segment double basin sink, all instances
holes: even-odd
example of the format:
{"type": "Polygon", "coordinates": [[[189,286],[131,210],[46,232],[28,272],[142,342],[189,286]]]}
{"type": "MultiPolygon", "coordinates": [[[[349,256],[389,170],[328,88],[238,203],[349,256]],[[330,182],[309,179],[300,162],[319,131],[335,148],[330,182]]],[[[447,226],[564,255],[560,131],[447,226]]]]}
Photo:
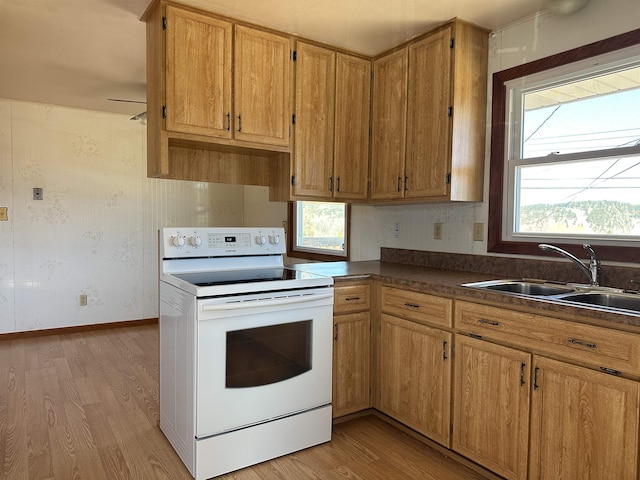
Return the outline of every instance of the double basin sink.
{"type": "Polygon", "coordinates": [[[629,293],[619,289],[569,284],[558,284],[550,282],[522,279],[516,280],[496,280],[463,284],[463,286],[519,295],[532,298],[543,298],[570,304],[602,308],[622,313],[640,314],[640,293],[629,293]]]}

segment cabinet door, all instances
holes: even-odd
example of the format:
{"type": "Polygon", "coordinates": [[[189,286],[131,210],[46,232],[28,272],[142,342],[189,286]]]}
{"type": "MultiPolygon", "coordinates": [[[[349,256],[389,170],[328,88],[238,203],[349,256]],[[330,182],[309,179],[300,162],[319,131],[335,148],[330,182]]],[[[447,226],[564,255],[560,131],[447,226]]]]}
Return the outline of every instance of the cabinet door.
{"type": "Polygon", "coordinates": [[[333,417],[338,417],[366,409],[370,407],[370,322],[369,312],[350,314],[334,316],[333,374],[333,417]]]}
{"type": "Polygon", "coordinates": [[[450,356],[451,334],[442,330],[432,328],[413,322],[383,314],[381,315],[380,390],[381,410],[385,413],[419,432],[448,447],[449,447],[451,374],[450,356]]]}
{"type": "Polygon", "coordinates": [[[409,52],[407,147],[405,174],[407,177],[405,198],[445,196],[448,190],[447,175],[450,171],[451,118],[448,113],[451,102],[451,27],[448,27],[410,46],[409,52]]]}
{"type": "Polygon", "coordinates": [[[640,383],[541,357],[535,357],[534,368],[534,383],[532,396],[530,478],[541,479],[591,480],[599,479],[634,480],[638,478],[638,418],[640,383]]]}
{"type": "Polygon", "coordinates": [[[285,146],[289,144],[289,130],[291,114],[290,106],[290,42],[289,38],[243,26],[236,25],[235,30],[234,82],[235,116],[234,135],[237,140],[267,144],[285,146]]]}
{"type": "Polygon", "coordinates": [[[407,47],[374,61],[372,138],[371,185],[371,199],[386,199],[403,198],[404,194],[406,119],[407,99],[407,70],[408,66],[407,47]]]}
{"type": "Polygon", "coordinates": [[[335,68],[335,51],[301,42],[297,43],[296,75],[296,111],[294,165],[295,182],[293,186],[294,195],[324,198],[331,198],[334,186],[333,173],[335,68]]]}
{"type": "Polygon", "coordinates": [[[334,199],[361,200],[367,198],[369,154],[369,139],[371,88],[371,61],[338,52],[336,59],[335,141],[333,174],[334,178],[334,199]]]}
{"type": "Polygon", "coordinates": [[[464,336],[455,335],[455,365],[453,431],[453,449],[507,479],[527,479],[528,436],[531,354],[464,336]]]}
{"type": "Polygon", "coordinates": [[[231,138],[230,124],[231,106],[231,24],[204,15],[167,6],[166,59],[166,84],[167,130],[226,138],[231,138]]]}

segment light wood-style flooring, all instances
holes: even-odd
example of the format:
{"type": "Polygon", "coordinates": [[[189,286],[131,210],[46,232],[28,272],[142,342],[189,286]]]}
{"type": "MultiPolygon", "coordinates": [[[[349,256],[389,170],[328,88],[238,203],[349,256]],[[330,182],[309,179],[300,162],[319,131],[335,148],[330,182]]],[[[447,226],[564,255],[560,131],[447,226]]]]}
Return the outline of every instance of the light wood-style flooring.
{"type": "MultiPolygon", "coordinates": [[[[0,341],[0,480],[47,480],[105,479],[178,480],[192,478],[158,428],[158,325],[137,325],[124,327],[0,341]]],[[[335,425],[332,442],[220,477],[224,479],[260,480],[351,479],[372,480],[381,479],[471,480],[483,478],[446,458],[417,440],[375,416],[371,415],[335,425]]]]}

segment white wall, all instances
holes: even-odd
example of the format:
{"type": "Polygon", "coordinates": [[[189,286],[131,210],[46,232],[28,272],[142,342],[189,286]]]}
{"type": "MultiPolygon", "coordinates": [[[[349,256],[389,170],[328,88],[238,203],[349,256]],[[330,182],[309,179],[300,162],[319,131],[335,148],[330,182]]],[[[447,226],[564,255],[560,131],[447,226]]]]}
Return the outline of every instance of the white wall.
{"type": "Polygon", "coordinates": [[[152,179],[146,178],[146,128],[127,116],[0,99],[0,206],[8,207],[8,221],[0,221],[0,333],[157,317],[157,286],[158,278],[157,229],[163,226],[219,226],[244,224],[245,196],[251,199],[247,216],[250,222],[280,225],[286,217],[285,204],[271,204],[259,215],[255,205],[267,205],[268,191],[264,188],[152,179]],[[44,199],[38,202],[32,199],[32,187],[44,188],[44,199]],[[79,306],[80,294],[88,294],[88,306],[79,306]]]}
{"type": "MultiPolygon", "coordinates": [[[[486,254],[486,227],[488,211],[488,202],[479,204],[461,205],[432,205],[402,206],[354,206],[352,210],[352,231],[351,260],[379,259],[379,246],[411,249],[463,253],[486,254]],[[485,241],[475,243],[472,239],[473,225],[476,221],[485,225],[485,241]],[[433,240],[433,225],[436,221],[443,223],[443,240],[433,240]],[[401,239],[393,238],[394,222],[400,222],[402,226],[401,239]]],[[[494,31],[489,43],[489,95],[491,94],[491,77],[494,72],[639,28],[640,24],[640,0],[591,0],[584,9],[572,15],[560,16],[545,12],[518,21],[494,31]]],[[[487,149],[485,173],[485,200],[487,196],[489,170],[488,166],[490,138],[487,134],[487,149]]],[[[488,120],[490,116],[491,105],[489,97],[488,120]]]]}

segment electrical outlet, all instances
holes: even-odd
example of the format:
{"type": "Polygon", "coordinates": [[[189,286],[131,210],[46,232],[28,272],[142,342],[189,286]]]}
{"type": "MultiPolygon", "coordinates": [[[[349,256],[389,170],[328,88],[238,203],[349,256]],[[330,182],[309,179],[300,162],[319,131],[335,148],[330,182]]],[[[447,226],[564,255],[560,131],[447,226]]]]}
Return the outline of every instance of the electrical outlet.
{"type": "Polygon", "coordinates": [[[0,207],[0,221],[7,221],[8,219],[8,207],[0,207]]]}
{"type": "Polygon", "coordinates": [[[437,240],[441,240],[442,238],[442,223],[434,223],[433,234],[433,238],[437,240]]]}
{"type": "Polygon", "coordinates": [[[79,297],[79,306],[87,306],[87,301],[88,299],[86,294],[81,294],[79,297]]]}
{"type": "Polygon", "coordinates": [[[394,238],[399,239],[401,238],[401,224],[400,222],[396,222],[395,224],[394,222],[394,238]]]}
{"type": "Polygon", "coordinates": [[[473,240],[476,241],[483,241],[484,239],[484,224],[482,223],[474,223],[473,230],[473,240]]]}

